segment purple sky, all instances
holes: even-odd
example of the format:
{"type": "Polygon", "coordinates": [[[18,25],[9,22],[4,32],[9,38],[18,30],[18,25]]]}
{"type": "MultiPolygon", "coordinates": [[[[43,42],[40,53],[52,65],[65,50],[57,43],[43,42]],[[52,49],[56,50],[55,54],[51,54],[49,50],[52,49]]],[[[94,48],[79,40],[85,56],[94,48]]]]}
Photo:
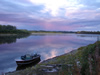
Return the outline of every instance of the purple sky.
{"type": "Polygon", "coordinates": [[[100,0],[0,0],[0,24],[5,25],[9,25],[7,24],[13,25],[20,29],[37,30],[45,30],[62,31],[78,31],[82,30],[93,31],[100,31],[100,0]]]}

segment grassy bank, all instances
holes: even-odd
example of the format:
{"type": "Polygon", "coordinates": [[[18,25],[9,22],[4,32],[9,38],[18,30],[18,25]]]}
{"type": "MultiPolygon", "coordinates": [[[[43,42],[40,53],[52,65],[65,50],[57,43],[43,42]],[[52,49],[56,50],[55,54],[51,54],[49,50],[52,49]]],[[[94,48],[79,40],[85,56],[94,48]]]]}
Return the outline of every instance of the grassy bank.
{"type": "Polygon", "coordinates": [[[66,54],[59,56],[56,57],[42,62],[39,64],[30,68],[26,68],[25,70],[12,72],[13,73],[8,73],[5,75],[100,75],[100,41],[97,42],[93,44],[91,44],[87,46],[81,47],[76,50],[66,54]]]}

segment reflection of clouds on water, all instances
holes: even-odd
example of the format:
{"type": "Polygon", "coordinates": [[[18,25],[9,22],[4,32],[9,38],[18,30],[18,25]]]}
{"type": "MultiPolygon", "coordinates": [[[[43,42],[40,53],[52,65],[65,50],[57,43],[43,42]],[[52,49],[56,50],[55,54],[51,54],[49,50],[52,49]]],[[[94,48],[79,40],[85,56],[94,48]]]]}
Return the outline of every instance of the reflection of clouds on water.
{"type": "Polygon", "coordinates": [[[40,54],[41,56],[42,61],[43,60],[54,57],[56,56],[58,51],[56,51],[58,50],[51,46],[39,46],[37,47],[32,47],[30,48],[30,52],[35,52],[40,54]]]}
{"type": "Polygon", "coordinates": [[[48,53],[41,53],[43,58],[46,59],[52,58],[56,56],[57,56],[57,51],[54,49],[50,50],[52,51],[48,51],[48,53]]]}
{"type": "Polygon", "coordinates": [[[32,52],[39,53],[41,55],[41,59],[42,61],[53,57],[61,55],[65,53],[67,53],[71,51],[80,47],[81,46],[85,46],[91,43],[94,43],[96,40],[96,38],[93,38],[89,37],[90,40],[86,40],[86,38],[78,36],[75,34],[70,34],[72,35],[67,34],[65,35],[54,35],[38,36],[40,35],[36,36],[29,36],[28,38],[18,39],[16,43],[8,44],[4,44],[0,45],[0,64],[3,64],[1,65],[0,66],[0,72],[2,71],[6,71],[10,70],[8,71],[12,70],[12,68],[16,67],[16,64],[14,60],[16,58],[27,53],[34,53],[32,52]]]}
{"type": "Polygon", "coordinates": [[[77,34],[78,37],[77,38],[85,40],[89,40],[87,41],[91,40],[90,41],[92,40],[97,41],[97,38],[100,37],[100,34],[77,34]]]}

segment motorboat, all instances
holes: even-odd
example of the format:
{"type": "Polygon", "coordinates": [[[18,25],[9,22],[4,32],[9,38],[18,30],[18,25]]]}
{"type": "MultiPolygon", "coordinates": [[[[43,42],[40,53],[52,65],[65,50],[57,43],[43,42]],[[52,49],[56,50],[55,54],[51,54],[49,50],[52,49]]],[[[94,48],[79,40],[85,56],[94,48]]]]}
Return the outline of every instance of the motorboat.
{"type": "Polygon", "coordinates": [[[30,63],[34,63],[38,60],[40,60],[40,55],[39,54],[35,54],[31,55],[30,54],[26,54],[26,55],[19,57],[21,58],[15,59],[16,63],[18,66],[32,64],[30,63]]]}

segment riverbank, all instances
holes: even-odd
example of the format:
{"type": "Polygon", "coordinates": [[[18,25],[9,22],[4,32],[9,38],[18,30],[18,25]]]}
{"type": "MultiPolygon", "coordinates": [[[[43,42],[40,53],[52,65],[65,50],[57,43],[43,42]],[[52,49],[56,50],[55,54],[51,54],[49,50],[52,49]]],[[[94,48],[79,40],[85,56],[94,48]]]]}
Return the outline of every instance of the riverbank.
{"type": "Polygon", "coordinates": [[[42,62],[35,66],[28,68],[24,69],[26,70],[17,71],[9,73],[6,73],[6,75],[67,75],[65,74],[72,75],[70,74],[74,75],[72,74],[78,75],[82,74],[83,75],[91,75],[89,74],[95,75],[99,75],[100,73],[100,59],[99,61],[100,57],[99,53],[100,49],[100,41],[97,42],[93,44],[91,44],[87,46],[81,47],[76,50],[69,52],[71,53],[64,54],[60,56],[55,57],[51,59],[46,60],[42,62]]]}

